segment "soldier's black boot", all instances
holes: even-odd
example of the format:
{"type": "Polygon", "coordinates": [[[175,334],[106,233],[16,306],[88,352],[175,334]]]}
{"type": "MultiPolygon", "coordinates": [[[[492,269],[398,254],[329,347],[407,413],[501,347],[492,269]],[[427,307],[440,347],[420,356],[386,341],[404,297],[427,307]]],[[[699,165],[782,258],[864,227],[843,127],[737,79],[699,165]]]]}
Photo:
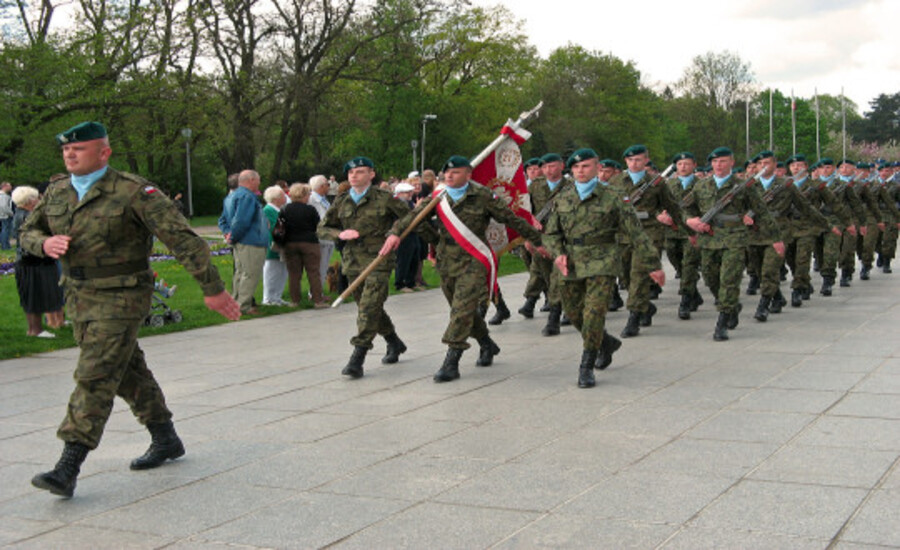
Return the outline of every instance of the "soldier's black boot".
{"type": "Polygon", "coordinates": [[[863,280],[869,280],[870,276],[869,274],[870,272],[871,266],[865,266],[865,265],[861,268],[860,275],[860,279],[863,280]]]}
{"type": "Polygon", "coordinates": [[[754,274],[751,274],[746,292],[747,295],[756,295],[760,285],[760,282],[758,276],[754,274]]]}
{"type": "Polygon", "coordinates": [[[579,368],[578,388],[589,388],[595,386],[595,379],[593,371],[597,358],[597,350],[584,350],[579,368]]]}
{"type": "Polygon", "coordinates": [[[808,301],[814,291],[814,288],[811,283],[806,287],[801,289],[801,296],[804,301],[808,301]]]}
{"type": "Polygon", "coordinates": [[[834,282],[834,278],[829,276],[825,276],[827,277],[823,277],[823,281],[822,286],[819,292],[824,296],[832,296],[832,290],[834,282]]]}
{"type": "Polygon", "coordinates": [[[350,359],[342,371],[342,374],[355,378],[360,378],[364,375],[363,365],[368,349],[362,346],[355,346],[350,359]]]}
{"type": "Polygon", "coordinates": [[[621,347],[622,342],[604,330],[603,341],[602,339],[601,347],[598,351],[595,364],[595,369],[604,370],[611,364],[613,354],[621,347]]]}
{"type": "Polygon", "coordinates": [[[763,295],[760,299],[754,317],[757,321],[762,322],[766,322],[769,314],[769,306],[772,302],[772,298],[763,295]]]}
{"type": "Polygon", "coordinates": [[[842,269],[841,274],[840,283],[839,283],[841,287],[850,287],[851,285],[850,283],[852,279],[853,271],[852,269],[842,269]]]}
{"type": "Polygon", "coordinates": [[[883,260],[883,268],[882,266],[883,273],[889,274],[892,273],[891,264],[891,259],[887,258],[883,260]]]}
{"type": "Polygon", "coordinates": [[[682,294],[680,304],[678,310],[678,317],[683,320],[689,320],[691,317],[692,296],[689,294],[682,294]]]}
{"type": "Polygon", "coordinates": [[[488,322],[488,324],[494,326],[502,324],[503,321],[511,317],[511,313],[506,304],[502,296],[503,295],[498,295],[498,300],[496,306],[496,310],[495,314],[488,322]]]}
{"type": "Polygon", "coordinates": [[[725,341],[729,339],[727,326],[730,315],[724,312],[720,312],[718,318],[713,337],[715,341],[725,341]]]}
{"type": "Polygon", "coordinates": [[[484,367],[491,366],[493,361],[493,357],[499,354],[501,350],[497,344],[488,336],[478,339],[478,341],[480,347],[479,356],[476,362],[476,366],[484,367]]]}
{"type": "Polygon", "coordinates": [[[174,428],[171,420],[164,423],[148,423],[147,428],[151,435],[151,444],[147,451],[141,456],[133,460],[130,465],[131,470],[142,470],[155,468],[161,465],[167,460],[173,460],[184,455],[185,451],[184,447],[174,428]]]}
{"type": "Polygon", "coordinates": [[[613,290],[612,295],[610,303],[608,310],[611,312],[617,311],[624,306],[624,302],[620,296],[618,285],[613,284],[613,290]]]}
{"type": "Polygon", "coordinates": [[[560,322],[560,326],[571,326],[572,323],[565,312],[563,311],[561,315],[560,322]]]}
{"type": "Polygon", "coordinates": [[[544,300],[540,309],[540,312],[548,312],[550,311],[550,307],[549,300],[547,293],[545,291],[544,296],[544,300]]]}
{"type": "Polygon", "coordinates": [[[742,310],[742,304],[739,303],[735,311],[730,314],[728,320],[727,327],[730,331],[738,327],[739,321],[739,315],[742,310]]]}
{"type": "Polygon", "coordinates": [[[652,317],[656,314],[657,310],[656,306],[651,302],[649,306],[647,311],[641,313],[639,322],[641,327],[647,327],[652,326],[652,317]]]}
{"type": "Polygon", "coordinates": [[[385,336],[387,344],[386,354],[384,356],[381,361],[384,364],[392,364],[397,363],[401,354],[407,351],[407,348],[395,332],[385,336]]]}
{"type": "Polygon", "coordinates": [[[459,361],[462,355],[463,349],[449,348],[442,365],[432,379],[437,383],[448,382],[460,378],[459,369],[459,361]]]}
{"type": "Polygon", "coordinates": [[[771,302],[769,309],[770,313],[778,314],[782,312],[782,309],[787,302],[785,298],[779,289],[776,293],[771,302]]]}
{"type": "Polygon", "coordinates": [[[629,317],[626,325],[620,335],[623,338],[627,338],[637,336],[640,331],[640,312],[633,311],[629,311],[629,317]]]}
{"type": "Polygon", "coordinates": [[[535,305],[537,301],[537,297],[526,297],[526,300],[522,307],[518,308],[518,313],[529,319],[533,318],[534,314],[535,305]]]}
{"type": "Polygon", "coordinates": [[[883,256],[880,254],[877,255],[876,263],[876,267],[882,267],[883,265],[883,256]]]}
{"type": "Polygon", "coordinates": [[[662,288],[655,282],[651,282],[650,289],[650,299],[653,300],[657,299],[662,292],[662,288]]]}
{"type": "Polygon", "coordinates": [[[693,300],[691,304],[691,312],[696,312],[701,304],[702,306],[704,302],[701,294],[700,294],[699,290],[695,290],[693,296],[693,300]]]}
{"type": "Polygon", "coordinates": [[[32,479],[32,486],[49,491],[53,494],[69,498],[73,496],[80,467],[84,461],[90,449],[81,443],[66,442],[60,458],[53,470],[36,475],[32,479]]]}
{"type": "Polygon", "coordinates": [[[554,336],[560,334],[560,326],[561,308],[560,304],[555,306],[551,306],[546,324],[542,331],[542,336],[554,336]]]}
{"type": "Polygon", "coordinates": [[[791,295],[791,306],[796,308],[802,306],[802,291],[799,289],[793,289],[791,295]]]}

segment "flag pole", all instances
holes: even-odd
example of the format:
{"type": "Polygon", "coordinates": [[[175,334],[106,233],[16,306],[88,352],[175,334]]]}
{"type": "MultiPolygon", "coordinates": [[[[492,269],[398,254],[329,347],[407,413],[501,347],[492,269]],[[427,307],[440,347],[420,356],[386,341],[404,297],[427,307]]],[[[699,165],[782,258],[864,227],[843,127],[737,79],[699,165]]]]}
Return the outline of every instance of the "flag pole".
{"type": "Polygon", "coordinates": [[[846,119],[845,104],[844,89],[842,85],[841,92],[841,105],[842,127],[842,159],[845,159],[847,155],[846,152],[846,119]]]}
{"type": "Polygon", "coordinates": [[[769,96],[769,149],[774,151],[773,126],[773,92],[770,87],[769,96]]]}
{"type": "MultiPolygon", "coordinates": [[[[379,254],[348,286],[332,304],[331,308],[336,308],[359,287],[372,272],[388,257],[379,254]]],[[[437,195],[431,198],[428,204],[419,213],[399,237],[401,240],[410,234],[431,212],[439,203],[446,191],[446,187],[437,195]]],[[[507,134],[501,134],[470,162],[473,169],[482,162],[507,139],[511,139],[507,134]]],[[[518,130],[529,119],[537,115],[542,107],[544,102],[540,101],[532,110],[521,113],[518,119],[507,125],[514,130],[518,130]]]]}
{"type": "Polygon", "coordinates": [[[818,97],[817,92],[817,88],[814,88],[815,102],[816,126],[816,150],[817,160],[821,159],[820,136],[820,118],[818,97]]]}
{"type": "Polygon", "coordinates": [[[796,155],[796,106],[794,92],[792,88],[791,93],[791,110],[792,132],[792,155],[796,155]]]}

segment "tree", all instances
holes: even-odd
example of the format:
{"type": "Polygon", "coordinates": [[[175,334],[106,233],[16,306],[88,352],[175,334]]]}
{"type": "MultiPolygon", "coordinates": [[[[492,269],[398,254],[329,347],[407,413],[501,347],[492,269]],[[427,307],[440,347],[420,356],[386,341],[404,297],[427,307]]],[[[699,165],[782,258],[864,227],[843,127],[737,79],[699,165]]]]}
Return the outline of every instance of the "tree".
{"type": "Polygon", "coordinates": [[[891,95],[881,94],[870,102],[870,111],[866,112],[863,119],[847,124],[855,140],[867,142],[886,143],[890,141],[900,142],[900,92],[891,95]]]}
{"type": "Polygon", "coordinates": [[[703,98],[708,108],[730,109],[739,101],[746,99],[751,95],[754,82],[754,77],[750,64],[743,61],[738,54],[726,51],[720,53],[710,52],[694,57],[690,66],[686,68],[684,74],[676,84],[676,88],[688,97],[703,98]]]}

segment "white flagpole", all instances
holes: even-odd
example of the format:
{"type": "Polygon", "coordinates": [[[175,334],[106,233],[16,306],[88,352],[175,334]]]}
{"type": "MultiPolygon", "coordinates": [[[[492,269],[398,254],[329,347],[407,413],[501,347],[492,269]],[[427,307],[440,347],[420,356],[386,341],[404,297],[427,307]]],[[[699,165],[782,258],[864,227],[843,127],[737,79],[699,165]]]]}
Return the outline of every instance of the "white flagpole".
{"type": "Polygon", "coordinates": [[[791,93],[791,110],[792,132],[792,155],[796,155],[796,106],[794,93],[792,88],[791,93]]]}
{"type": "Polygon", "coordinates": [[[816,150],[817,160],[821,159],[820,138],[820,122],[819,105],[817,92],[817,88],[814,88],[815,100],[816,127],[816,150]]]}
{"type": "Polygon", "coordinates": [[[774,150],[773,127],[773,92],[770,87],[769,100],[769,150],[774,150]]]}
{"type": "Polygon", "coordinates": [[[842,85],[841,92],[841,104],[842,126],[842,159],[846,158],[846,117],[845,106],[844,89],[842,85]]]}

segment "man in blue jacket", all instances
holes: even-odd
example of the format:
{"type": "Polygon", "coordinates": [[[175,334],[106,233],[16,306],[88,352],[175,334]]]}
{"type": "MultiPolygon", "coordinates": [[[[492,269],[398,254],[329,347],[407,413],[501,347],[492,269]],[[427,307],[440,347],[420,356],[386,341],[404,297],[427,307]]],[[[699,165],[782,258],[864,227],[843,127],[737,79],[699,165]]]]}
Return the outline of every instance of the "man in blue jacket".
{"type": "Polygon", "coordinates": [[[232,295],[240,305],[242,314],[254,314],[258,313],[253,304],[253,295],[261,279],[268,242],[268,224],[257,196],[260,184],[260,176],[255,170],[244,170],[239,175],[237,188],[224,199],[223,212],[219,219],[218,225],[224,234],[226,242],[232,244],[234,259],[234,269],[232,295]]]}

